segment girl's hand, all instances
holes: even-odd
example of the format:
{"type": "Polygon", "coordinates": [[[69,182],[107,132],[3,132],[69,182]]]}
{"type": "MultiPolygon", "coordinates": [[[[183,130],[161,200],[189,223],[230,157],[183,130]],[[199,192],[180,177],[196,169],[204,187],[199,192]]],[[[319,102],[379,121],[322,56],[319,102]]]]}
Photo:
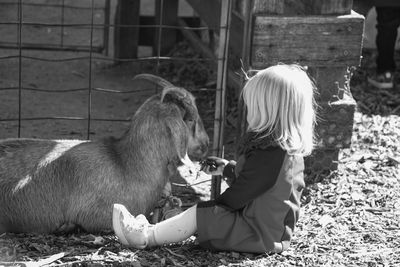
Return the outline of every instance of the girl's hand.
{"type": "Polygon", "coordinates": [[[202,162],[202,165],[201,170],[207,174],[214,175],[222,175],[223,173],[224,168],[229,162],[228,160],[221,158],[213,156],[211,156],[202,162]]]}

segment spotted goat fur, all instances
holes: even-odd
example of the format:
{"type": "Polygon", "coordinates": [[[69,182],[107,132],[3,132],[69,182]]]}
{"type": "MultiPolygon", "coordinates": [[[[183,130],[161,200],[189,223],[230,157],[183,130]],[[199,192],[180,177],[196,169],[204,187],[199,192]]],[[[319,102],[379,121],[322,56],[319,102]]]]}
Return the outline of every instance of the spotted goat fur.
{"type": "Polygon", "coordinates": [[[148,215],[157,203],[166,184],[172,176],[176,175],[177,167],[188,160],[187,155],[194,160],[198,160],[206,155],[209,140],[198,112],[193,95],[185,89],[176,87],[160,77],[148,74],[142,74],[135,77],[133,81],[135,87],[148,88],[160,87],[162,92],[149,98],[132,117],[129,129],[119,138],[108,138],[97,141],[69,140],[17,139],[0,140],[0,232],[31,232],[42,233],[67,232],[78,226],[89,232],[96,232],[112,228],[112,207],[114,203],[124,204],[133,214],[143,213],[148,215]]]}

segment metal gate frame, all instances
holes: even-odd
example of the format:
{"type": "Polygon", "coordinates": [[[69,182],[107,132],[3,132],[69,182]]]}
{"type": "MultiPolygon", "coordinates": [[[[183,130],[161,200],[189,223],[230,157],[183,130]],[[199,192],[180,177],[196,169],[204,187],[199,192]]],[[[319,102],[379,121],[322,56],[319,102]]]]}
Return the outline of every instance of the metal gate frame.
{"type": "MultiPolygon", "coordinates": [[[[18,138],[21,137],[21,126],[23,121],[38,120],[87,120],[87,139],[90,139],[91,121],[128,121],[124,119],[93,118],[91,112],[92,92],[97,91],[112,93],[134,93],[138,90],[121,91],[105,88],[98,88],[92,87],[92,64],[94,59],[108,60],[115,61],[115,59],[94,54],[101,51],[93,48],[93,30],[97,27],[104,26],[104,37],[107,41],[106,50],[106,56],[108,53],[108,28],[119,26],[141,27],[141,25],[116,25],[110,24],[110,0],[106,0],[105,13],[105,25],[94,24],[94,0],[91,0],[91,24],[63,24],[65,18],[61,16],[61,24],[49,24],[43,23],[39,24],[31,23],[27,23],[23,21],[23,8],[25,4],[22,0],[18,0],[18,22],[0,23],[1,24],[18,24],[17,45],[6,47],[0,43],[0,48],[13,48],[18,49],[18,55],[1,57],[0,60],[14,58],[19,58],[18,66],[19,70],[18,77],[18,86],[12,87],[0,88],[0,90],[18,90],[18,118],[0,118],[0,121],[18,121],[18,138]],[[77,91],[86,91],[88,96],[87,117],[35,117],[23,118],[21,114],[22,112],[22,91],[27,90],[42,92],[56,92],[51,90],[43,88],[31,88],[22,86],[22,59],[38,60],[45,61],[62,61],[75,60],[79,58],[52,59],[47,59],[35,57],[28,57],[21,54],[24,49],[60,50],[64,51],[73,49],[86,51],[90,54],[85,57],[78,57],[81,59],[85,59],[89,61],[89,67],[88,88],[74,88],[56,91],[62,93],[77,91]],[[34,25],[47,27],[45,26],[61,27],[62,32],[64,27],[90,27],[90,44],[88,50],[81,47],[64,47],[62,39],[59,47],[54,47],[43,44],[34,45],[22,43],[22,29],[24,25],[34,25]]],[[[217,80],[215,102],[214,130],[212,154],[222,157],[224,156],[224,144],[225,104],[227,85],[228,54],[230,23],[233,0],[221,0],[221,9],[219,33],[219,43],[218,54],[216,58],[217,64],[217,80]]],[[[189,59],[166,57],[161,57],[159,48],[156,56],[133,59],[116,59],[121,62],[130,62],[151,60],[156,61],[158,66],[161,60],[187,60],[189,59]]],[[[159,25],[151,25],[159,28],[159,37],[164,28],[173,29],[196,30],[207,29],[207,27],[197,27],[162,25],[162,16],[159,25]]],[[[212,177],[212,198],[215,198],[220,192],[221,177],[212,177]]],[[[61,8],[65,8],[64,0],[62,0],[61,8]]],[[[165,0],[158,0],[162,6],[165,0]]],[[[159,43],[158,47],[160,47],[161,38],[159,38],[159,43]]],[[[214,59],[203,59],[206,60],[216,60],[214,59]]]]}

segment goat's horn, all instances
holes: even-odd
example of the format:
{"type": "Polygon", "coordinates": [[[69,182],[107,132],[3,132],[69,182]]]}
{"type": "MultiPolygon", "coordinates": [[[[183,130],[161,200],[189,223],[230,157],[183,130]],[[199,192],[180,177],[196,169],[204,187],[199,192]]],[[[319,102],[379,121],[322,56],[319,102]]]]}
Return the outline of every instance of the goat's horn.
{"type": "Polygon", "coordinates": [[[173,87],[173,84],[172,84],[166,80],[158,76],[151,74],[137,74],[132,80],[134,84],[135,89],[157,89],[157,87],[162,89],[168,87],[173,87]]]}

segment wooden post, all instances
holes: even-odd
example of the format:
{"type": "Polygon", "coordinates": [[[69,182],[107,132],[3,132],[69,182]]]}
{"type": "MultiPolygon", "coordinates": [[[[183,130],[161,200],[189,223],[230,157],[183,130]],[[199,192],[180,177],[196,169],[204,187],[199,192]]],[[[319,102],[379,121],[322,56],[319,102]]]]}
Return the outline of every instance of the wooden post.
{"type": "Polygon", "coordinates": [[[311,180],[337,168],[338,154],[339,149],[350,147],[351,141],[353,121],[356,103],[351,96],[348,69],[353,66],[360,66],[364,17],[351,11],[353,0],[253,0],[251,19],[252,36],[250,41],[251,49],[247,56],[250,57],[248,69],[262,69],[278,63],[278,62],[289,63],[297,62],[301,65],[309,67],[309,73],[313,76],[319,92],[317,99],[319,107],[318,114],[321,119],[316,128],[318,139],[318,146],[310,157],[306,161],[306,170],[307,178],[311,180]]]}
{"type": "Polygon", "coordinates": [[[153,54],[159,56],[165,55],[175,46],[177,38],[177,30],[173,29],[163,28],[162,25],[171,26],[178,26],[178,0],[156,0],[155,17],[155,24],[162,26],[156,28],[153,49],[153,54]]]}
{"type": "Polygon", "coordinates": [[[104,43],[104,53],[107,57],[109,54],[109,43],[110,19],[110,8],[111,10],[110,0],[106,0],[105,3],[104,20],[104,24],[105,24],[103,29],[104,43]]]}
{"type": "MultiPolygon", "coordinates": [[[[221,0],[186,0],[207,25],[211,29],[217,31],[220,26],[220,19],[219,21],[221,10],[221,0]]],[[[240,15],[236,12],[232,12],[231,16],[230,29],[230,48],[232,49],[233,53],[240,56],[242,51],[243,31],[244,23],[243,25],[243,20],[240,15]]],[[[252,1],[250,0],[244,0],[247,1],[252,1]]]]}
{"type": "MultiPolygon", "coordinates": [[[[242,48],[241,55],[242,64],[243,64],[242,68],[247,72],[250,68],[251,43],[252,37],[252,25],[253,27],[252,20],[253,14],[252,14],[254,2],[253,0],[245,1],[242,7],[243,7],[244,25],[243,38],[241,48],[242,48]]],[[[246,112],[242,98],[240,97],[242,89],[246,81],[246,77],[244,73],[241,73],[241,85],[240,92],[237,94],[238,98],[238,118],[237,124],[236,143],[245,132],[247,127],[246,116],[246,112]]]]}
{"type": "Polygon", "coordinates": [[[140,14],[140,0],[118,0],[116,11],[115,19],[114,42],[114,58],[118,60],[119,59],[132,59],[137,58],[137,54],[139,37],[139,27],[138,29],[140,14]]]}
{"type": "MultiPolygon", "coordinates": [[[[220,25],[219,38],[218,61],[217,79],[216,98],[216,104],[214,128],[213,151],[218,157],[224,157],[223,146],[224,129],[225,125],[226,101],[226,81],[228,65],[227,56],[228,58],[229,34],[229,27],[231,19],[232,4],[232,0],[222,0],[221,4],[220,25]]],[[[211,195],[211,199],[214,199],[220,195],[221,187],[221,176],[212,176],[211,195]]]]}

